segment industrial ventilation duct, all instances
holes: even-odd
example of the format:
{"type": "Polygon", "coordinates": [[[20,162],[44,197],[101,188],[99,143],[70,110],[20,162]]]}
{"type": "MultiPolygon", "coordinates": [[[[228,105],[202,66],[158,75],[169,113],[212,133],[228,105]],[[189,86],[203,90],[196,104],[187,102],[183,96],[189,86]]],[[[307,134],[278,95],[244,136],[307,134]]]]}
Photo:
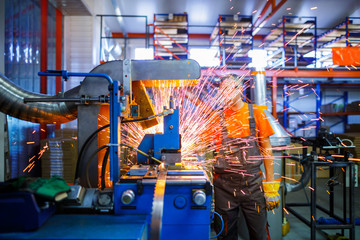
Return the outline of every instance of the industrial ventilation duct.
{"type": "Polygon", "coordinates": [[[52,98],[56,99],[77,97],[80,87],[74,88],[64,93],[59,93],[58,95],[52,96],[29,92],[12,83],[7,77],[0,73],[0,111],[16,118],[32,122],[46,124],[62,124],[73,120],[77,118],[77,105],[73,102],[38,102],[24,103],[24,98],[52,98]]]}

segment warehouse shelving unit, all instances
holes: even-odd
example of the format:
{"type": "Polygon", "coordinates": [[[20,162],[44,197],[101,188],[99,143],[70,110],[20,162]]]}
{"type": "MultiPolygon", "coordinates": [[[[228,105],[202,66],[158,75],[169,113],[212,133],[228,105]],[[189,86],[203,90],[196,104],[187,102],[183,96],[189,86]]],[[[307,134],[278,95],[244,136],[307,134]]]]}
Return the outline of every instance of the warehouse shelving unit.
{"type": "MultiPolygon", "coordinates": [[[[344,125],[344,133],[345,131],[346,126],[348,123],[348,115],[353,115],[357,113],[352,113],[346,112],[346,107],[348,103],[348,92],[344,91],[342,95],[326,95],[326,97],[332,97],[336,99],[334,99],[325,105],[321,105],[321,116],[328,117],[334,117],[339,119],[339,121],[329,126],[331,130],[331,128],[341,123],[345,124],[344,125]],[[337,102],[342,101],[343,106],[342,109],[337,109],[335,103],[339,103],[337,102]]],[[[322,101],[324,98],[323,94],[322,95],[322,92],[320,96],[322,101]]]]}
{"type": "Polygon", "coordinates": [[[316,135],[322,125],[324,118],[338,118],[338,121],[329,126],[330,130],[337,125],[343,123],[344,125],[344,133],[348,122],[348,116],[353,115],[360,115],[360,112],[352,111],[347,111],[348,101],[348,91],[344,91],[342,94],[332,95],[323,95],[321,91],[321,83],[317,83],[314,87],[311,87],[311,84],[294,84],[290,85],[285,82],[283,89],[283,94],[284,98],[283,105],[283,112],[278,112],[279,115],[283,115],[283,126],[288,129],[289,125],[289,115],[296,115],[303,116],[302,119],[308,119],[308,121],[294,129],[290,131],[295,134],[299,130],[303,129],[310,126],[315,126],[315,131],[316,135]],[[314,94],[315,96],[315,110],[312,112],[304,112],[298,109],[291,105],[293,103],[301,99],[314,94]],[[295,98],[291,98],[292,93],[301,90],[301,88],[304,92],[302,95],[295,98]],[[324,97],[329,97],[333,99],[325,104],[324,103],[324,97]],[[340,107],[336,107],[335,104],[340,102],[343,105],[340,107]],[[309,117],[314,116],[313,119],[309,117]]]}
{"type": "Polygon", "coordinates": [[[360,43],[360,17],[346,17],[345,20],[340,23],[331,29],[321,34],[318,38],[318,49],[319,59],[318,61],[321,66],[325,66],[332,65],[332,56],[331,47],[339,47],[358,46],[360,43]]]}
{"type": "Polygon", "coordinates": [[[253,45],[253,38],[252,34],[253,30],[252,20],[252,16],[244,15],[219,15],[219,17],[216,25],[210,36],[210,42],[212,47],[218,47],[219,50],[218,55],[220,59],[221,65],[241,66],[250,62],[251,62],[251,58],[248,57],[248,52],[252,49],[253,45]]]}
{"type": "Polygon", "coordinates": [[[154,24],[150,24],[154,29],[153,33],[154,53],[154,59],[188,59],[188,44],[189,40],[188,31],[188,16],[186,13],[182,14],[170,14],[154,14],[154,24]]]}
{"type": "Polygon", "coordinates": [[[264,49],[268,51],[268,62],[270,67],[288,67],[308,66],[316,63],[317,34],[316,17],[283,16],[281,22],[264,38],[263,43],[264,49]]]}
{"type": "Polygon", "coordinates": [[[307,122],[291,131],[291,133],[295,134],[295,132],[306,127],[315,125],[315,130],[316,135],[320,127],[321,122],[320,115],[321,97],[320,88],[320,84],[316,84],[316,88],[305,88],[309,84],[301,86],[298,84],[291,86],[290,87],[286,82],[283,87],[283,94],[284,98],[283,107],[283,124],[284,128],[288,128],[289,123],[288,122],[290,114],[302,115],[307,118],[310,118],[307,116],[315,116],[315,118],[311,119],[307,122]],[[303,98],[313,94],[315,94],[316,98],[315,111],[313,112],[304,112],[298,109],[291,105],[293,103],[303,98]],[[302,88],[304,92],[301,96],[291,99],[290,98],[292,92],[298,91],[302,88]],[[294,110],[296,111],[289,111],[294,110]]]}

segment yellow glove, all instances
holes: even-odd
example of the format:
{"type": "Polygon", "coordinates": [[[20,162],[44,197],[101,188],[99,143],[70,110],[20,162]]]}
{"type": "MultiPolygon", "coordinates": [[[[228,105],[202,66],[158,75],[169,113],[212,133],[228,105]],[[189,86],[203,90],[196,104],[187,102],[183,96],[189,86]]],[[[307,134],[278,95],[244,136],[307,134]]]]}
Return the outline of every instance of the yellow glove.
{"type": "Polygon", "coordinates": [[[280,196],[278,192],[278,191],[280,187],[280,182],[275,181],[273,182],[263,182],[263,189],[265,193],[266,206],[267,210],[271,210],[275,208],[279,207],[280,203],[280,196]]]}

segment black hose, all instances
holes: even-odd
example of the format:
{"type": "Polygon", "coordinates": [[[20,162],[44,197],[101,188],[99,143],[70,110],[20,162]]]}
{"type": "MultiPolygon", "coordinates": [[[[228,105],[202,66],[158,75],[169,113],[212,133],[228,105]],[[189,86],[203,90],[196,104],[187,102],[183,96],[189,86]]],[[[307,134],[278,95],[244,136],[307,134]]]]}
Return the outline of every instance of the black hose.
{"type": "MultiPolygon", "coordinates": [[[[79,175],[80,161],[81,163],[83,153],[89,143],[97,133],[98,133],[104,129],[110,127],[110,124],[107,124],[93,132],[86,140],[80,150],[77,162],[75,173],[75,180],[78,179],[79,175]]],[[[145,118],[130,120],[121,121],[121,123],[126,123],[142,121],[152,119],[156,117],[157,117],[157,115],[153,115],[145,118]]]]}
{"type": "Polygon", "coordinates": [[[156,115],[155,115],[148,117],[139,119],[127,120],[122,121],[121,123],[128,123],[142,121],[149,120],[154,118],[158,116],[156,115]]]}
{"type": "Polygon", "coordinates": [[[93,159],[97,154],[99,152],[105,148],[109,148],[109,146],[107,145],[103,145],[103,146],[97,149],[90,157],[87,163],[86,168],[86,180],[89,188],[90,187],[91,189],[91,185],[88,172],[90,165],[90,164],[93,159]]]}
{"type": "Polygon", "coordinates": [[[107,148],[106,152],[104,156],[102,164],[101,177],[101,189],[102,191],[105,187],[105,177],[106,167],[108,160],[108,159],[110,152],[110,148],[107,148]]]}
{"type": "Polygon", "coordinates": [[[102,127],[93,132],[86,140],[80,150],[77,162],[75,173],[75,179],[77,179],[79,175],[80,161],[81,163],[83,153],[89,143],[96,134],[101,131],[111,126],[110,125],[110,124],[106,125],[105,125],[102,127]]]}

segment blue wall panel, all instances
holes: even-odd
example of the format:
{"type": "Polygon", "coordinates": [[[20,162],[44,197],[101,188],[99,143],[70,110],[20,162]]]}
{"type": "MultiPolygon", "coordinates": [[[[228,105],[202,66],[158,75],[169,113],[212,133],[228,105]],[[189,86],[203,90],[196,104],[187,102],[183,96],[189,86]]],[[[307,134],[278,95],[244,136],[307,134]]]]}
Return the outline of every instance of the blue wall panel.
{"type": "MultiPolygon", "coordinates": [[[[40,49],[41,23],[40,0],[5,0],[5,75],[15,83],[26,90],[38,93],[40,92],[40,78],[36,75],[40,70],[40,49]]],[[[40,176],[40,160],[38,159],[40,148],[40,125],[24,121],[10,117],[8,117],[8,124],[11,160],[11,169],[12,177],[16,177],[27,174],[34,176],[40,176]],[[29,168],[24,171],[29,163],[29,159],[34,156],[36,163],[29,173],[29,168]]],[[[55,19],[56,13],[54,8],[49,3],[49,27],[52,33],[48,34],[55,39],[55,23],[51,19],[55,19]]],[[[55,66],[55,44],[49,44],[49,61],[54,69],[55,66]]],[[[52,84],[49,88],[55,88],[52,84]]]]}

